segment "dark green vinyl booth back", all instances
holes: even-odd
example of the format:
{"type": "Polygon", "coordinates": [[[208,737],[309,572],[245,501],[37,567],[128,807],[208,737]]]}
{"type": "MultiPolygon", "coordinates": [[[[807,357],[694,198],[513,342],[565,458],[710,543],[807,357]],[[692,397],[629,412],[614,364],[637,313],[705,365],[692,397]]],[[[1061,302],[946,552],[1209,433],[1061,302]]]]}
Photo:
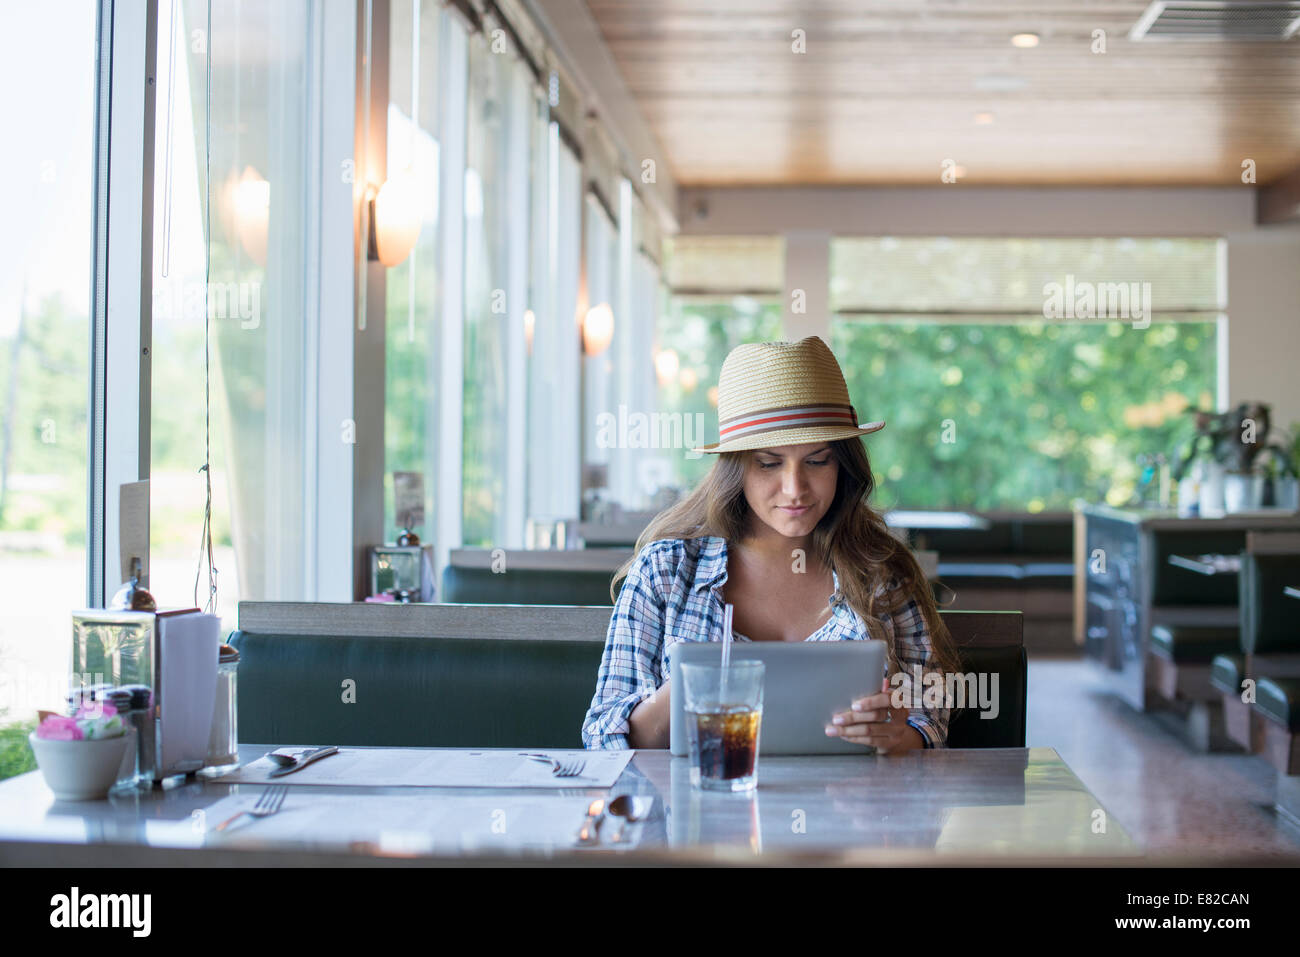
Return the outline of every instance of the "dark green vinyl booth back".
{"type": "Polygon", "coordinates": [[[496,574],[489,568],[468,568],[449,565],[443,572],[440,600],[451,603],[499,604],[613,605],[614,599],[610,591],[613,571],[572,570],[512,569],[509,575],[496,574]]]}
{"type": "MultiPolygon", "coordinates": [[[[240,651],[238,678],[238,734],[245,743],[449,747],[581,747],[581,725],[593,697],[610,609],[581,607],[423,605],[380,608],[376,606],[285,605],[273,622],[256,612],[272,605],[248,602],[240,608],[241,626],[229,642],[240,651]],[[347,608],[351,626],[323,634],[284,633],[327,630],[328,610],[347,608]],[[385,630],[385,623],[398,622],[405,611],[422,619],[385,630]],[[452,627],[440,628],[438,608],[455,617],[452,627]],[[415,625],[423,634],[401,634],[415,625]],[[248,618],[264,620],[251,628],[248,618]]],[[[949,747],[1022,747],[1025,739],[1026,661],[1020,634],[1021,616],[1015,612],[943,612],[967,671],[998,673],[999,714],[987,720],[972,711],[955,718],[949,729],[949,747]]]]}

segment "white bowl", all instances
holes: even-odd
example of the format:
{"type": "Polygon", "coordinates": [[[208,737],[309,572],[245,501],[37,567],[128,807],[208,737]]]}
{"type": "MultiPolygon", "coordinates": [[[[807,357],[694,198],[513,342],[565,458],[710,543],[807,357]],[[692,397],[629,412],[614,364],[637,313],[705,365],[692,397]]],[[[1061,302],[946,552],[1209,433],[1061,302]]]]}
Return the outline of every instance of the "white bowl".
{"type": "Polygon", "coordinates": [[[55,740],[39,738],[34,731],[29,734],[29,741],[44,779],[58,800],[72,801],[93,800],[104,798],[117,779],[126,751],[128,740],[127,736],[87,740],[55,740]]]}

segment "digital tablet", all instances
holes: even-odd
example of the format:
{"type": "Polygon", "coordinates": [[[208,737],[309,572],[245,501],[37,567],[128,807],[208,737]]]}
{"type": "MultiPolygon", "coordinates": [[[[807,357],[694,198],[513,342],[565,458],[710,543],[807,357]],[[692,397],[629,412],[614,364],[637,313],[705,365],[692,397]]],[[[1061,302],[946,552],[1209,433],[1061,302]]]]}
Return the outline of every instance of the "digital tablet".
{"type": "MultiPolygon", "coordinates": [[[[880,691],[887,661],[885,642],[877,640],[806,642],[735,642],[731,648],[731,661],[762,661],[765,666],[763,708],[759,736],[759,755],[872,754],[872,748],[826,735],[825,728],[834,712],[849,709],[853,700],[880,691]]],[[[681,663],[720,664],[722,643],[679,641],[669,649],[670,685],[670,743],[673,756],[687,756],[689,749],[680,671],[681,663]]]]}

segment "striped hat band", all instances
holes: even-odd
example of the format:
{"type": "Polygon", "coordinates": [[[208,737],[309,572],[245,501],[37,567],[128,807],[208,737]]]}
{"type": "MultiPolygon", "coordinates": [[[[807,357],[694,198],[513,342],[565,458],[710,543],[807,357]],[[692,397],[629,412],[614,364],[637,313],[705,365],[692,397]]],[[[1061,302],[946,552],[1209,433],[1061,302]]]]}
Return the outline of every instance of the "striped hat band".
{"type": "Polygon", "coordinates": [[[800,406],[778,409],[769,409],[734,417],[720,423],[719,435],[722,442],[792,428],[803,428],[819,426],[857,427],[857,420],[853,407],[848,405],[824,405],[800,406]]]}

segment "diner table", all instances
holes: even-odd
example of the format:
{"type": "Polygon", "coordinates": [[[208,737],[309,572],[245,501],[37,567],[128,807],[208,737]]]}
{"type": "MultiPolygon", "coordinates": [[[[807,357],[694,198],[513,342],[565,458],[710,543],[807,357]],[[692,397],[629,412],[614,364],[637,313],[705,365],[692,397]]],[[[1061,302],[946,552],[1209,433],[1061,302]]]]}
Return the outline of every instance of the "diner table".
{"type": "Polygon", "coordinates": [[[992,526],[992,521],[986,517],[965,512],[893,509],[884,514],[885,521],[891,527],[910,529],[922,531],[935,530],[989,530],[992,526]]]}
{"type": "MultiPolygon", "coordinates": [[[[175,778],[163,786],[115,789],[106,800],[57,802],[38,771],[0,782],[0,864],[72,866],[178,865],[183,866],[336,865],[426,863],[709,864],[1034,863],[1127,862],[1142,855],[1128,835],[1052,748],[924,750],[898,755],[760,756],[757,789],[748,795],[703,791],[691,786],[688,761],[657,750],[638,750],[611,788],[547,789],[290,785],[281,810],[271,817],[245,818],[219,833],[215,826],[233,805],[251,806],[266,785],[226,783],[219,777],[175,778]],[[628,825],[622,843],[614,843],[618,824],[606,816],[593,846],[575,846],[576,833],[592,800],[610,801],[620,793],[641,797],[646,819],[628,825]]],[[[247,765],[273,746],[241,745],[240,762],[247,765]]]]}
{"type": "Polygon", "coordinates": [[[1201,575],[1212,576],[1220,574],[1229,575],[1236,575],[1240,573],[1241,567],[1241,555],[1206,554],[1202,555],[1184,555],[1170,554],[1167,559],[1169,564],[1201,575]]]}

